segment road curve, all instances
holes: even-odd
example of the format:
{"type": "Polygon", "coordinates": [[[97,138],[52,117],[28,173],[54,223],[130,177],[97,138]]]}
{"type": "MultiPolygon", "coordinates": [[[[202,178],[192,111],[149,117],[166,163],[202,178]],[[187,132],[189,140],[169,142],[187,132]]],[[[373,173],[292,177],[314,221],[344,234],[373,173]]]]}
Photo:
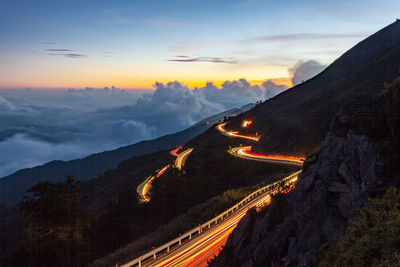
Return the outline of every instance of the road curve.
{"type": "MultiPolygon", "coordinates": [[[[169,244],[167,242],[168,250],[160,255],[155,251],[154,257],[143,262],[148,254],[152,255],[153,251],[150,252],[137,259],[143,258],[143,260],[134,260],[122,266],[126,267],[131,266],[206,266],[211,258],[218,255],[231,233],[237,225],[240,220],[247,212],[251,208],[263,205],[264,206],[269,204],[271,199],[271,195],[276,194],[279,190],[283,193],[287,193],[294,188],[295,183],[300,172],[298,171],[281,180],[270,185],[268,191],[263,191],[263,194],[253,193],[255,197],[227,217],[218,222],[207,230],[203,232],[199,231],[199,234],[193,237],[190,233],[190,238],[184,242],[179,241],[179,246],[175,247],[170,250],[169,244]],[[287,190],[282,191],[281,185],[281,181],[285,181],[283,185],[287,190]]],[[[256,161],[269,162],[301,166],[305,158],[274,155],[264,155],[251,152],[251,145],[244,147],[229,148],[228,152],[233,156],[256,161]]],[[[258,136],[246,136],[233,131],[227,131],[223,128],[227,123],[222,123],[216,126],[217,130],[226,136],[242,138],[256,141],[260,140],[258,136]]],[[[187,156],[191,153],[193,149],[188,149],[181,153],[175,161],[175,167],[181,169],[187,156]]]]}
{"type": "Polygon", "coordinates": [[[137,192],[143,202],[146,202],[151,200],[150,196],[148,194],[149,191],[152,183],[153,183],[154,179],[158,178],[163,174],[164,174],[166,170],[171,166],[169,165],[168,165],[164,167],[155,175],[147,177],[137,188],[137,192]]]}
{"type": "MultiPolygon", "coordinates": [[[[146,202],[151,200],[150,196],[148,194],[149,191],[152,183],[153,183],[154,179],[158,178],[171,166],[169,165],[168,165],[163,168],[155,175],[147,177],[137,188],[137,192],[143,202],[146,202]]],[[[173,166],[181,170],[184,165],[188,155],[193,151],[193,147],[186,150],[179,154],[178,153],[179,150],[182,149],[182,146],[170,151],[170,154],[177,157],[173,166]]]]}
{"type": "Polygon", "coordinates": [[[254,192],[232,207],[228,210],[200,226],[193,229],[182,235],[184,237],[181,242],[179,238],[172,241],[128,263],[122,265],[122,267],[139,266],[206,266],[209,259],[219,254],[227,239],[238,223],[245,215],[249,209],[255,207],[264,206],[269,204],[271,200],[271,196],[279,192],[285,193],[290,190],[283,191],[282,188],[290,188],[295,183],[300,172],[297,172],[277,182],[273,183],[254,192]],[[190,233],[190,238],[185,238],[189,235],[186,233],[190,233]],[[178,240],[180,245],[172,245],[177,244],[178,240]],[[200,229],[205,229],[201,231],[197,232],[200,229]]]}
{"type": "Polygon", "coordinates": [[[219,253],[219,250],[226,242],[229,236],[236,226],[238,222],[242,219],[249,209],[258,205],[270,198],[270,194],[264,194],[242,207],[239,211],[234,214],[202,234],[195,237],[191,240],[164,257],[152,262],[147,265],[141,265],[144,266],[198,266],[203,264],[206,265],[207,261],[214,252],[215,248],[219,253]]]}
{"type": "Polygon", "coordinates": [[[179,155],[178,151],[181,149],[182,149],[183,146],[181,146],[177,147],[177,148],[170,151],[170,154],[176,157],[180,156],[179,155]]]}
{"type": "Polygon", "coordinates": [[[181,170],[183,166],[184,165],[186,160],[189,155],[193,150],[193,148],[189,148],[178,155],[177,159],[175,161],[175,168],[181,170]]]}
{"type": "Polygon", "coordinates": [[[259,141],[260,137],[258,136],[249,136],[241,134],[240,135],[238,131],[228,131],[223,127],[227,124],[226,122],[224,123],[218,124],[216,127],[216,129],[224,135],[230,137],[235,137],[242,138],[254,141],[259,141]]]}
{"type": "Polygon", "coordinates": [[[247,146],[243,147],[237,147],[229,149],[228,152],[229,153],[233,156],[251,160],[266,162],[275,163],[288,164],[302,166],[303,163],[305,159],[301,157],[286,156],[276,155],[267,155],[255,153],[251,152],[251,146],[247,146]]]}

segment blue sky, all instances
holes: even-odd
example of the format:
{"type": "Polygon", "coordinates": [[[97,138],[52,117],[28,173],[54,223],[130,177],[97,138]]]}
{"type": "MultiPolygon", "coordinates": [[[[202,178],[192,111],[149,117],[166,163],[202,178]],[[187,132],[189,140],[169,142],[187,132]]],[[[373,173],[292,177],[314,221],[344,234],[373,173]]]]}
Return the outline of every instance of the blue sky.
{"type": "Polygon", "coordinates": [[[328,64],[362,39],[394,21],[400,10],[400,1],[389,0],[377,1],[364,0],[346,1],[272,1],[250,0],[241,1],[225,0],[211,1],[203,0],[147,1],[142,0],[86,1],[34,1],[2,0],[2,13],[0,17],[0,31],[2,38],[0,45],[0,88],[81,88],[86,86],[101,87],[113,85],[123,88],[151,88],[154,82],[181,81],[191,87],[204,85],[208,80],[218,84],[226,80],[245,78],[255,83],[270,78],[285,81],[288,76],[288,69],[300,60],[314,59],[323,64],[328,64]]]}
{"type": "Polygon", "coordinates": [[[12,151],[12,153],[0,153],[0,177],[22,168],[35,166],[54,159],[67,160],[157,137],[181,130],[204,118],[225,110],[272,97],[292,85],[312,77],[358,42],[394,21],[400,10],[400,0],[369,1],[272,1],[250,0],[245,1],[223,0],[206,1],[198,0],[151,1],[104,0],[82,1],[1,0],[0,35],[0,151],[12,151]],[[152,91],[125,90],[120,89],[156,89],[152,91]],[[54,90],[73,87],[80,90],[54,90]],[[35,90],[13,90],[28,88],[35,90]]]}

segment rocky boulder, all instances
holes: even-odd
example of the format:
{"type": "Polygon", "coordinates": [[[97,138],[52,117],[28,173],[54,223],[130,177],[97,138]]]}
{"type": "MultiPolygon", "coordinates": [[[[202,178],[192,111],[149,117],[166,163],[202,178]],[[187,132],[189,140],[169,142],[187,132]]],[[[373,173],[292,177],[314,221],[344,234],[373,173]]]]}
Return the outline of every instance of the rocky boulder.
{"type": "Polygon", "coordinates": [[[331,133],[321,147],[316,159],[304,169],[300,176],[296,189],[284,196],[280,196],[279,201],[273,200],[272,204],[264,212],[247,214],[230,237],[223,251],[217,259],[212,262],[211,266],[312,266],[316,264],[318,252],[333,240],[344,235],[348,220],[357,215],[359,209],[368,204],[368,198],[385,189],[383,180],[386,161],[381,155],[381,151],[385,144],[381,141],[373,141],[365,136],[357,134],[349,129],[345,134],[336,135],[331,133]]]}

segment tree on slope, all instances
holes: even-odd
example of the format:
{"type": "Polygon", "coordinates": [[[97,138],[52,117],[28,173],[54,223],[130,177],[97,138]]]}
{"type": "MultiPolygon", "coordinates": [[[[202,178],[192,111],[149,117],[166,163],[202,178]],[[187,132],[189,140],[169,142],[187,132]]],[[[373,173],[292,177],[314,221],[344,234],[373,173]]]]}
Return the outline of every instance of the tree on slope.
{"type": "Polygon", "coordinates": [[[20,243],[17,255],[20,263],[27,266],[79,266],[87,260],[88,256],[88,241],[87,234],[89,227],[88,219],[77,191],[77,184],[72,177],[68,177],[64,183],[41,182],[31,188],[21,204],[21,209],[24,214],[24,218],[27,226],[24,231],[24,238],[20,243]]]}

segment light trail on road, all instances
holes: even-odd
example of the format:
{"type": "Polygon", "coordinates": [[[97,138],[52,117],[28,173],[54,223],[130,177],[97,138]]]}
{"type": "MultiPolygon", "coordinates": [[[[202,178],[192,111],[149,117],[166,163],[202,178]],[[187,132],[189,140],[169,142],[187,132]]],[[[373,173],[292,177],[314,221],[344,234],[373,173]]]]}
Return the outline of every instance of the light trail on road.
{"type": "MultiPolygon", "coordinates": [[[[270,204],[270,194],[264,194],[257,197],[243,206],[235,213],[224,219],[213,227],[207,230],[201,234],[194,237],[176,249],[171,251],[166,255],[147,263],[142,264],[142,266],[155,266],[160,267],[183,266],[187,267],[192,266],[207,266],[207,261],[219,254],[220,250],[225,243],[232,232],[236,227],[238,223],[246,214],[249,209],[262,205],[264,206],[270,204]]],[[[271,194],[276,193],[276,189],[270,191],[271,194]]],[[[291,182],[295,182],[295,178],[291,182]]]]}
{"type": "Polygon", "coordinates": [[[251,146],[247,146],[243,147],[237,147],[229,149],[228,152],[233,156],[251,160],[276,163],[290,164],[297,165],[302,165],[305,159],[301,157],[286,156],[278,155],[267,155],[255,153],[251,152],[251,146]]]}
{"type": "Polygon", "coordinates": [[[186,150],[181,153],[180,153],[175,162],[175,167],[180,170],[182,169],[183,165],[184,165],[186,160],[189,155],[193,150],[193,148],[190,148],[186,150]]]}
{"type": "MultiPolygon", "coordinates": [[[[204,231],[199,230],[199,234],[194,236],[191,233],[189,239],[185,241],[179,239],[179,246],[170,250],[170,246],[174,243],[176,239],[138,258],[122,266],[155,266],[159,267],[182,266],[188,267],[193,266],[207,266],[209,261],[220,253],[228,238],[239,222],[246,214],[249,209],[255,208],[258,213],[263,207],[268,206],[271,202],[271,197],[279,192],[285,194],[291,191],[295,186],[300,170],[279,181],[272,184],[264,189],[261,195],[261,189],[253,193],[247,199],[239,203],[246,203],[238,208],[234,213],[225,212],[230,216],[224,218],[220,221],[216,220],[216,224],[212,226],[208,225],[208,229],[204,231]],[[168,247],[167,251],[159,254],[167,245],[168,247]],[[146,255],[153,255],[151,259],[146,255]]],[[[304,158],[299,157],[276,155],[265,155],[251,152],[251,146],[233,148],[228,150],[231,155],[250,160],[303,166],[304,158]]],[[[227,123],[221,123],[215,127],[224,135],[243,138],[255,141],[259,141],[259,137],[249,136],[240,134],[236,131],[227,131],[223,128],[227,123]]],[[[175,162],[175,167],[181,169],[187,156],[191,153],[193,149],[188,149],[179,154],[175,162]]],[[[175,151],[170,151],[176,155],[180,148],[175,151]]],[[[252,124],[246,122],[245,127],[252,124]]]]}
{"type": "Polygon", "coordinates": [[[252,123],[252,121],[250,120],[244,120],[242,123],[242,127],[245,128],[249,127],[252,123]]]}
{"type": "Polygon", "coordinates": [[[137,192],[141,198],[143,202],[150,201],[151,199],[148,194],[150,189],[151,184],[153,183],[154,179],[158,178],[163,174],[167,171],[166,170],[170,167],[170,165],[166,165],[168,166],[163,167],[156,175],[150,176],[143,182],[137,187],[137,192]]]}
{"type": "MultiPolygon", "coordinates": [[[[147,202],[151,200],[151,199],[148,193],[154,180],[154,179],[158,178],[163,174],[167,171],[166,170],[171,166],[167,165],[159,171],[156,175],[150,176],[143,181],[137,188],[137,192],[143,202],[147,202]]],[[[179,169],[182,169],[183,165],[184,165],[188,155],[193,151],[193,148],[188,149],[179,154],[178,153],[179,150],[182,149],[182,146],[170,151],[170,154],[177,157],[175,161],[175,162],[174,166],[179,169]]]]}
{"type": "Polygon", "coordinates": [[[183,146],[179,146],[179,147],[170,151],[170,154],[176,157],[180,156],[179,155],[178,151],[181,149],[182,149],[183,146]]]}
{"type": "Polygon", "coordinates": [[[231,208],[229,213],[225,212],[226,216],[220,215],[214,218],[223,218],[221,219],[213,219],[201,226],[202,229],[212,221],[217,222],[210,225],[196,235],[193,232],[197,233],[197,227],[186,233],[192,233],[187,240],[187,234],[184,234],[185,238],[182,242],[179,238],[169,242],[165,245],[150,252],[120,267],[141,266],[206,266],[209,260],[218,255],[232,232],[235,228],[240,220],[244,217],[249,209],[255,207],[257,212],[262,208],[270,204],[271,200],[271,196],[279,192],[286,193],[292,189],[297,180],[300,170],[277,182],[271,184],[256,191],[231,208]],[[175,247],[169,247],[179,241],[179,246],[175,247]],[[164,251],[163,253],[157,253],[160,251],[164,251]],[[169,248],[165,251],[166,246],[169,248]]]}
{"type": "Polygon", "coordinates": [[[223,135],[231,137],[235,137],[242,138],[254,141],[259,141],[260,137],[258,136],[249,136],[241,134],[240,135],[238,131],[228,131],[223,127],[228,123],[222,123],[218,125],[217,124],[216,128],[219,132],[220,131],[223,135]]]}

